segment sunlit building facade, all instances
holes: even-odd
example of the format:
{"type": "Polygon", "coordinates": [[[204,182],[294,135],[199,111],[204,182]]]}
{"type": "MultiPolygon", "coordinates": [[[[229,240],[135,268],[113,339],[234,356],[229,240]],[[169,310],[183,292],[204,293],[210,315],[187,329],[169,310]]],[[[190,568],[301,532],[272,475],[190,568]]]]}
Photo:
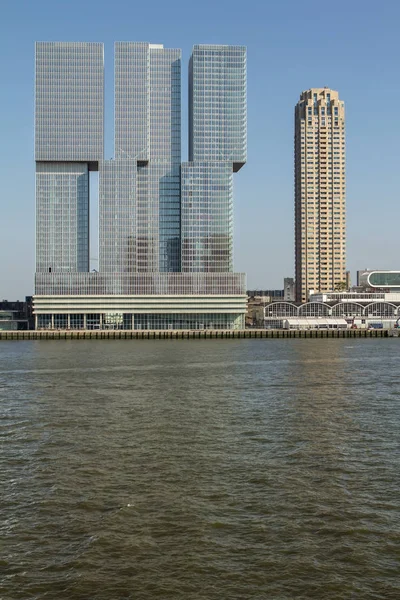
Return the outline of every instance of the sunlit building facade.
{"type": "Polygon", "coordinates": [[[181,183],[181,242],[182,272],[216,272],[233,271],[233,172],[237,172],[246,162],[247,154],[246,48],[241,46],[195,45],[189,63],[189,162],[182,164],[181,183]]]}
{"type": "MultiPolygon", "coordinates": [[[[181,152],[181,49],[167,49],[158,44],[119,42],[115,45],[115,158],[134,160],[137,164],[134,221],[131,238],[128,243],[133,245],[133,270],[139,272],[180,272],[180,174],[181,152]]],[[[106,206],[106,197],[102,202],[106,206]]]]}
{"type": "Polygon", "coordinates": [[[45,43],[36,45],[36,125],[35,130],[37,241],[34,308],[37,328],[101,329],[242,328],[246,309],[245,276],[233,272],[233,209],[232,174],[246,161],[246,55],[243,47],[210,46],[194,48],[190,74],[191,98],[191,148],[195,149],[191,162],[181,164],[181,51],[149,43],[121,42],[115,43],[115,158],[104,161],[103,140],[104,99],[103,44],[45,43]],[[99,170],[99,269],[89,273],[89,175],[91,170],[99,170]],[[206,92],[202,109],[198,101],[202,85],[206,92]],[[201,74],[201,63],[207,65],[208,75],[201,74]],[[218,100],[219,112],[213,109],[218,100]]]}
{"type": "Polygon", "coordinates": [[[189,63],[189,161],[224,161],[231,162],[233,171],[238,171],[247,161],[247,73],[246,48],[242,46],[204,45],[195,45],[189,63]]]}
{"type": "Polygon", "coordinates": [[[306,302],[310,293],[332,291],[340,284],[346,285],[346,250],[345,181],[345,117],[344,102],[340,100],[338,92],[327,88],[313,88],[302,93],[295,109],[295,248],[296,298],[297,302],[306,302]]]}
{"type": "Polygon", "coordinates": [[[181,180],[182,208],[182,272],[228,272],[233,270],[233,176],[231,163],[221,162],[191,162],[182,164],[181,180]]]}
{"type": "Polygon", "coordinates": [[[97,169],[98,161],[103,158],[103,104],[104,84],[103,45],[98,43],[77,43],[41,42],[36,44],[35,62],[35,133],[36,187],[36,272],[69,272],[89,270],[89,169],[97,169]]]}

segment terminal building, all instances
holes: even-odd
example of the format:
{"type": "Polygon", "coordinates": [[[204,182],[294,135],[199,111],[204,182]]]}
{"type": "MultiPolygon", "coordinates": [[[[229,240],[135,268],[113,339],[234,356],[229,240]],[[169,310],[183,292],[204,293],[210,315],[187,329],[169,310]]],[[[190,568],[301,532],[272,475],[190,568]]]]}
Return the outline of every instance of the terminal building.
{"type": "Polygon", "coordinates": [[[311,294],[307,302],[300,305],[289,302],[276,302],[268,304],[264,307],[264,326],[268,328],[338,328],[342,327],[373,328],[392,328],[398,326],[400,321],[400,271],[387,271],[381,270],[369,271],[358,271],[358,285],[355,290],[347,292],[327,292],[311,294]]]}
{"type": "Polygon", "coordinates": [[[149,43],[121,42],[115,43],[114,159],[104,160],[104,52],[102,43],[42,42],[36,44],[35,110],[36,210],[36,267],[34,307],[36,329],[243,329],[247,302],[245,274],[233,272],[233,177],[247,161],[246,50],[243,46],[195,45],[189,65],[189,162],[181,163],[181,51],[149,43]],[[89,201],[92,170],[99,172],[99,271],[90,271],[89,201]]]}

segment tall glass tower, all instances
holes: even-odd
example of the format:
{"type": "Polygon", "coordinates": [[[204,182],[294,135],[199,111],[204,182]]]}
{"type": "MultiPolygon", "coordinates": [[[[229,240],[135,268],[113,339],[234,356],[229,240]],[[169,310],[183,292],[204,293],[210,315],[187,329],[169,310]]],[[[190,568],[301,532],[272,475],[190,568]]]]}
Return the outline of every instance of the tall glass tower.
{"type": "Polygon", "coordinates": [[[189,161],[223,161],[232,162],[233,171],[237,171],[247,162],[247,118],[246,77],[246,48],[242,46],[202,45],[195,45],[189,63],[189,161]]]}
{"type": "Polygon", "coordinates": [[[99,43],[74,43],[38,42],[36,48],[35,112],[36,207],[36,272],[72,272],[89,270],[89,170],[97,167],[98,161],[103,158],[103,107],[104,85],[103,45],[99,43]]]}
{"type": "Polygon", "coordinates": [[[233,270],[233,172],[237,172],[246,162],[247,152],[246,52],[246,48],[241,46],[195,45],[189,64],[189,162],[182,165],[182,187],[181,196],[182,226],[181,231],[182,271],[195,272],[228,272],[233,270]]]}
{"type": "Polygon", "coordinates": [[[115,161],[105,161],[100,168],[100,271],[112,271],[118,267],[120,271],[147,272],[180,272],[180,173],[181,151],[181,51],[147,43],[120,42],[115,44],[115,161]],[[110,170],[119,173],[116,183],[117,187],[110,187],[110,170]],[[130,161],[131,168],[119,167],[120,161],[130,161]],[[129,204],[131,211],[128,218],[125,209],[129,204]],[[135,171],[134,184],[132,178],[132,167],[135,171]],[[121,222],[118,229],[115,221],[121,222]],[[116,251],[119,256],[111,257],[116,251]],[[103,178],[107,180],[107,184],[102,183],[103,178]],[[116,210],[117,204],[122,210],[116,210]]]}

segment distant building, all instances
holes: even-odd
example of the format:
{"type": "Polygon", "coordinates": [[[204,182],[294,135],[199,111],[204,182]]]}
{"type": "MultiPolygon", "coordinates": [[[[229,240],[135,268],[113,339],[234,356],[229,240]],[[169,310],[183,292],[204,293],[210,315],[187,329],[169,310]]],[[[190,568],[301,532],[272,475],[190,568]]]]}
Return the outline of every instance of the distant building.
{"type": "Polygon", "coordinates": [[[24,302],[20,301],[10,301],[6,300],[0,301],[0,330],[19,330],[34,329],[34,319],[32,313],[32,296],[27,296],[24,302]]]}
{"type": "Polygon", "coordinates": [[[285,301],[294,302],[295,300],[295,283],[294,278],[284,278],[284,299],[285,301]]]}
{"type": "Polygon", "coordinates": [[[345,117],[344,102],[340,100],[338,92],[327,88],[312,88],[302,93],[295,109],[295,261],[296,301],[300,303],[306,301],[311,290],[323,292],[335,289],[339,283],[346,282],[346,233],[345,210],[345,117]]]}
{"type": "Polygon", "coordinates": [[[369,288],[377,290],[383,290],[394,293],[400,293],[400,271],[378,270],[364,270],[362,271],[357,271],[357,286],[365,288],[369,288]]]}
{"type": "Polygon", "coordinates": [[[283,301],[284,297],[284,290],[247,290],[248,299],[246,317],[245,322],[247,326],[263,327],[264,323],[265,310],[265,306],[271,303],[283,301]]]}
{"type": "Polygon", "coordinates": [[[248,297],[259,297],[268,298],[270,302],[276,301],[285,299],[284,298],[284,290],[271,290],[273,289],[266,290],[262,290],[256,289],[258,290],[248,290],[247,293],[248,297]]]}

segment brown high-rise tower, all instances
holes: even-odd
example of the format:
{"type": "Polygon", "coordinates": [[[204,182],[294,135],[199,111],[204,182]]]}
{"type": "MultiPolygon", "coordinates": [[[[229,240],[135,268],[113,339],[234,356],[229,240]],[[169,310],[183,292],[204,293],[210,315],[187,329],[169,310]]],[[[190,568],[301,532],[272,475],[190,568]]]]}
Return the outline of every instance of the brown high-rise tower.
{"type": "Polygon", "coordinates": [[[310,291],[321,292],[334,290],[340,284],[346,281],[346,232],[345,209],[345,125],[344,102],[339,100],[338,92],[325,88],[313,88],[302,93],[295,109],[295,250],[296,296],[297,302],[307,302],[310,291]]]}

